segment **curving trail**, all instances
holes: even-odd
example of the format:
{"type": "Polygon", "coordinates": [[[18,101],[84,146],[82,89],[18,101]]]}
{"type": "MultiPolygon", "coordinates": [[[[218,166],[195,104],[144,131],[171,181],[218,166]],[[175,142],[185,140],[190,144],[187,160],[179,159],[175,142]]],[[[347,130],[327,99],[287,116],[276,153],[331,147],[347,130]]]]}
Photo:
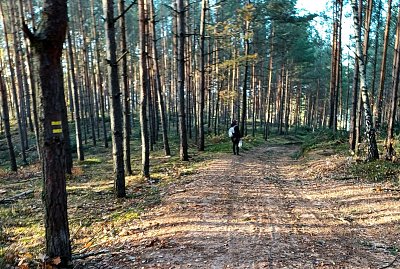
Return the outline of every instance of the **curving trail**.
{"type": "MultiPolygon", "coordinates": [[[[345,161],[336,156],[324,157],[314,160],[294,160],[290,157],[299,149],[294,145],[269,145],[245,152],[240,156],[226,155],[226,159],[218,159],[213,161],[194,175],[189,176],[182,185],[171,187],[164,196],[162,204],[142,217],[140,227],[142,232],[128,237],[122,238],[118,245],[119,252],[108,259],[107,264],[114,264],[110,267],[103,263],[103,268],[379,268],[388,264],[395,259],[396,247],[400,247],[400,201],[398,193],[377,192],[375,185],[351,180],[338,180],[335,176],[341,173],[345,161]]],[[[395,261],[391,268],[400,268],[400,261],[395,261]]]]}

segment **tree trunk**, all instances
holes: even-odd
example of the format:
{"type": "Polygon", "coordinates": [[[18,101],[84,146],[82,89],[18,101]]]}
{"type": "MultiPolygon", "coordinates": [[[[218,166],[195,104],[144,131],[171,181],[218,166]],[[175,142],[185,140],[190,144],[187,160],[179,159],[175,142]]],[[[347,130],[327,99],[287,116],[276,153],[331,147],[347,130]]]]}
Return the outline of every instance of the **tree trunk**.
{"type": "Polygon", "coordinates": [[[399,7],[397,20],[396,35],[393,64],[392,87],[392,93],[389,113],[388,122],[387,136],[386,143],[386,159],[391,160],[395,154],[395,151],[393,146],[394,142],[394,130],[396,118],[396,114],[398,103],[398,91],[400,76],[400,17],[400,7],[399,7]]]}
{"type": "Polygon", "coordinates": [[[241,133],[242,135],[246,135],[247,133],[245,127],[246,129],[247,109],[247,87],[248,75],[249,63],[248,59],[250,47],[250,39],[249,35],[250,21],[246,19],[245,23],[244,44],[245,45],[244,50],[246,61],[245,59],[244,76],[242,98],[242,110],[240,126],[241,133]]]}
{"type": "Polygon", "coordinates": [[[129,102],[130,98],[130,94],[128,80],[127,51],[126,29],[125,16],[124,14],[125,10],[125,0],[119,0],[118,10],[121,17],[119,18],[120,22],[120,32],[121,36],[120,45],[121,49],[122,65],[122,69],[123,105],[123,126],[124,131],[123,136],[124,163],[125,169],[125,173],[128,175],[132,175],[131,159],[130,136],[131,131],[130,118],[130,106],[129,102]]]}
{"type": "MultiPolygon", "coordinates": [[[[35,80],[33,68],[32,63],[32,59],[31,61],[32,55],[31,49],[28,45],[29,43],[27,37],[25,37],[25,39],[27,50],[28,73],[29,73],[31,96],[30,100],[32,101],[31,107],[32,107],[33,120],[33,124],[36,142],[36,146],[39,159],[40,161],[41,157],[40,155],[39,138],[39,122],[37,108],[37,97],[36,99],[37,84],[35,80]]],[[[23,14],[23,4],[22,0],[19,0],[20,9],[22,24],[22,26],[25,22],[25,20],[23,14]]],[[[34,20],[34,16],[32,15],[31,14],[32,20],[32,26],[34,29],[35,25],[34,20]]],[[[31,4],[31,1],[28,2],[31,4]]]]}
{"type": "MultiPolygon", "coordinates": [[[[34,131],[34,127],[32,119],[31,111],[32,111],[31,107],[31,103],[30,86],[27,79],[33,77],[30,69],[31,65],[30,61],[31,61],[29,48],[29,44],[27,38],[23,38],[23,43],[20,39],[19,41],[25,45],[26,50],[21,49],[22,61],[26,60],[27,66],[23,65],[21,66],[23,74],[24,80],[25,95],[26,103],[26,109],[27,119],[29,123],[29,128],[32,133],[34,131]]],[[[14,15],[18,18],[18,23],[17,28],[20,30],[25,20],[22,0],[19,0],[17,4],[14,0],[13,4],[17,5],[17,11],[14,15]]],[[[36,147],[38,144],[36,142],[36,147]]],[[[31,86],[34,87],[34,85],[31,86]]]]}
{"type": "Polygon", "coordinates": [[[97,140],[96,142],[95,122],[93,104],[93,100],[92,93],[93,89],[91,85],[91,81],[89,77],[89,55],[88,51],[89,49],[89,45],[87,41],[88,36],[85,25],[84,21],[85,15],[82,9],[82,0],[78,0],[78,15],[80,19],[79,23],[80,29],[82,36],[82,51],[83,73],[84,78],[83,83],[87,96],[86,101],[87,99],[87,105],[86,107],[89,115],[90,125],[90,131],[92,139],[93,145],[96,146],[97,140]]]}
{"type": "Polygon", "coordinates": [[[357,0],[352,0],[351,2],[352,6],[356,46],[356,52],[355,56],[358,60],[360,68],[360,81],[361,93],[364,111],[366,132],[367,139],[368,145],[368,155],[367,159],[371,161],[379,158],[378,148],[377,147],[375,135],[375,131],[372,125],[372,119],[368,94],[368,91],[366,83],[366,72],[363,55],[361,43],[361,39],[359,23],[357,0]]]}
{"type": "Polygon", "coordinates": [[[61,59],[62,51],[67,29],[67,0],[45,0],[43,6],[41,26],[35,33],[31,33],[25,24],[24,29],[25,33],[29,36],[33,49],[35,61],[35,65],[38,70],[38,75],[40,87],[41,112],[40,137],[44,187],[42,196],[45,212],[46,253],[50,258],[61,257],[61,262],[59,267],[63,268],[69,266],[71,262],[71,247],[69,237],[69,232],[67,210],[67,200],[65,170],[65,140],[62,129],[62,122],[65,118],[66,109],[62,109],[65,104],[64,98],[63,69],[61,63],[61,59]]]}
{"type": "Polygon", "coordinates": [[[153,49],[152,50],[152,56],[155,79],[155,89],[158,95],[158,101],[162,131],[163,136],[164,152],[167,157],[171,154],[169,144],[167,124],[167,113],[164,98],[165,100],[165,94],[164,96],[161,81],[159,67],[158,59],[159,59],[158,55],[157,42],[156,32],[155,28],[156,24],[154,10],[154,5],[153,0],[150,0],[150,24],[151,22],[150,29],[150,33],[152,40],[153,49]]]}
{"type": "Polygon", "coordinates": [[[11,8],[10,12],[9,17],[11,28],[11,33],[12,39],[14,60],[15,68],[16,80],[16,84],[18,91],[17,95],[19,99],[19,110],[21,125],[20,131],[22,136],[23,142],[24,151],[29,148],[28,142],[27,129],[26,104],[26,100],[23,79],[22,68],[21,59],[22,61],[21,53],[22,49],[20,45],[20,41],[16,29],[15,14],[14,5],[13,1],[9,0],[9,8],[11,8]]]}
{"type": "Polygon", "coordinates": [[[373,1],[374,0],[367,0],[367,4],[365,12],[364,27],[364,37],[363,50],[364,62],[367,69],[368,57],[369,43],[370,27],[372,19],[373,1]]]}
{"type": "Polygon", "coordinates": [[[8,28],[6,22],[6,15],[4,12],[3,5],[5,4],[0,4],[0,9],[3,19],[3,28],[6,46],[7,56],[9,64],[10,74],[11,78],[12,96],[14,102],[15,110],[18,126],[21,150],[22,160],[24,164],[27,164],[26,154],[25,139],[24,134],[25,134],[20,113],[20,108],[18,100],[16,83],[15,78],[15,70],[13,65],[12,64],[12,59],[8,38],[8,28]]]}
{"type": "Polygon", "coordinates": [[[67,38],[68,40],[69,61],[70,63],[70,71],[72,82],[73,91],[72,96],[72,101],[74,109],[74,114],[76,142],[76,146],[77,156],[79,161],[83,161],[84,159],[84,153],[82,143],[81,118],[80,114],[81,114],[80,110],[79,101],[78,88],[75,70],[75,63],[73,53],[72,42],[70,33],[68,32],[67,38]]]}
{"type": "Polygon", "coordinates": [[[206,21],[205,21],[207,6],[207,0],[202,0],[201,10],[200,29],[200,45],[199,50],[200,48],[199,70],[200,74],[199,89],[200,98],[199,103],[199,117],[198,124],[199,128],[198,147],[198,151],[204,151],[205,147],[204,120],[205,96],[205,57],[205,26],[206,21]]]}
{"type": "Polygon", "coordinates": [[[268,68],[269,72],[268,77],[268,88],[266,97],[265,118],[265,124],[264,139],[267,140],[269,135],[269,128],[271,117],[270,109],[271,103],[272,86],[273,72],[273,67],[274,67],[273,63],[274,43],[274,36],[275,32],[274,31],[274,26],[272,22],[271,31],[271,36],[269,56],[269,61],[268,68]]]}
{"type": "Polygon", "coordinates": [[[110,113],[111,127],[112,141],[113,157],[114,171],[116,174],[114,185],[116,197],[120,198],[126,196],[125,187],[125,175],[124,168],[123,145],[123,131],[121,119],[123,118],[119,84],[118,79],[118,68],[116,56],[115,26],[114,9],[114,0],[103,0],[103,8],[105,15],[106,44],[107,50],[107,63],[109,88],[111,92],[110,113]]]}
{"type": "MultiPolygon", "coordinates": [[[[13,143],[12,141],[11,134],[9,116],[8,99],[6,86],[3,78],[3,74],[0,70],[0,93],[2,108],[2,112],[1,116],[4,123],[4,130],[8,148],[10,161],[10,167],[12,171],[17,171],[17,165],[16,160],[13,143]]],[[[4,69],[1,66],[1,70],[4,69]]]]}
{"type": "Polygon", "coordinates": [[[148,103],[147,105],[149,89],[148,76],[147,57],[146,42],[146,25],[147,21],[145,0],[138,0],[139,26],[139,40],[140,62],[140,83],[141,87],[140,104],[141,104],[140,109],[141,136],[142,148],[142,175],[146,178],[150,178],[150,166],[149,157],[150,153],[149,136],[147,109],[148,103]]]}
{"type": "Polygon", "coordinates": [[[186,37],[185,28],[185,8],[183,4],[183,0],[177,0],[177,64],[177,91],[179,99],[178,108],[179,125],[180,147],[180,159],[183,161],[188,161],[188,151],[187,130],[186,126],[185,105],[185,35],[186,37]]]}
{"type": "Polygon", "coordinates": [[[335,125],[334,120],[335,122],[335,102],[336,98],[335,97],[337,93],[336,90],[336,77],[337,73],[336,70],[337,66],[336,62],[338,61],[337,57],[337,53],[338,37],[337,39],[338,34],[338,30],[337,9],[337,4],[338,0],[334,1],[333,10],[333,30],[332,41],[331,64],[331,75],[329,93],[330,91],[330,107],[329,120],[328,127],[334,131],[336,131],[336,129],[334,129],[335,125]]]}
{"type": "MultiPolygon", "coordinates": [[[[373,62],[372,80],[371,85],[371,108],[373,112],[374,120],[376,120],[375,111],[375,103],[376,89],[375,84],[376,86],[376,80],[378,56],[378,51],[379,47],[380,39],[379,40],[381,26],[382,22],[381,17],[381,12],[383,4],[382,5],[382,0],[379,0],[378,5],[378,9],[377,7],[378,12],[376,12],[376,18],[377,24],[376,22],[375,39],[374,49],[373,62]]],[[[374,126],[376,130],[378,130],[376,126],[374,121],[374,126]]]]}
{"type": "Polygon", "coordinates": [[[104,92],[103,81],[102,70],[100,60],[100,50],[99,43],[97,35],[97,26],[94,5],[95,0],[91,0],[91,13],[93,24],[93,36],[95,44],[96,56],[97,81],[99,90],[100,92],[100,112],[102,120],[103,137],[104,143],[105,148],[108,148],[108,144],[105,114],[105,96],[104,92]]]}
{"type": "Polygon", "coordinates": [[[392,0],[388,0],[388,4],[386,22],[385,30],[384,32],[382,57],[379,86],[377,99],[376,101],[377,103],[374,108],[375,126],[376,129],[379,130],[381,126],[382,118],[383,96],[385,85],[386,72],[387,54],[387,49],[388,49],[390,29],[392,8],[392,0]]]}

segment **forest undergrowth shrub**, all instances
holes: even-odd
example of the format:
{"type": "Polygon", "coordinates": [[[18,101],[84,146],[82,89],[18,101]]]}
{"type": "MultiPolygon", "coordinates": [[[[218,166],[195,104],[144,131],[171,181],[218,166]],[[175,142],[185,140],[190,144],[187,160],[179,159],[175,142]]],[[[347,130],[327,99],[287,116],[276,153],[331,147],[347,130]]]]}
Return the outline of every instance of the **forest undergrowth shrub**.
{"type": "Polygon", "coordinates": [[[369,181],[376,182],[380,182],[389,181],[396,184],[400,184],[400,167],[398,163],[384,160],[378,160],[370,162],[358,162],[350,166],[349,169],[350,171],[355,177],[365,179],[369,181]]]}
{"type": "Polygon", "coordinates": [[[348,146],[347,139],[347,133],[339,132],[334,132],[331,130],[325,129],[321,129],[316,131],[305,134],[302,138],[303,141],[297,157],[299,158],[308,152],[312,150],[321,150],[319,149],[328,150],[332,150],[336,153],[345,152],[348,146]]]}

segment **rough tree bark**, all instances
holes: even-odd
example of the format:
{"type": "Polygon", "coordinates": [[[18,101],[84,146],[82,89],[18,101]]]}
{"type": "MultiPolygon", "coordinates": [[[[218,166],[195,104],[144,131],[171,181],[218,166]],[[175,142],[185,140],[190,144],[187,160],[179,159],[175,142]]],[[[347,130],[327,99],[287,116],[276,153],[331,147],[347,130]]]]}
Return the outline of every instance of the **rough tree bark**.
{"type": "Polygon", "coordinates": [[[368,154],[367,159],[371,161],[379,158],[378,148],[377,147],[375,135],[375,131],[372,125],[372,117],[371,113],[367,87],[366,82],[366,72],[361,42],[360,28],[359,25],[360,24],[358,11],[357,0],[352,0],[351,2],[353,13],[353,17],[356,46],[356,51],[355,56],[358,60],[360,69],[360,80],[361,94],[363,105],[365,120],[365,124],[366,132],[368,147],[368,154]]]}
{"type": "Polygon", "coordinates": [[[142,175],[146,178],[150,178],[150,164],[149,159],[150,151],[148,122],[149,122],[147,115],[147,104],[149,88],[148,79],[147,57],[146,44],[146,36],[145,32],[147,20],[146,19],[146,9],[145,0],[138,0],[139,26],[139,39],[140,61],[140,85],[141,89],[140,100],[140,116],[141,130],[142,152],[142,175]]]}
{"type": "Polygon", "coordinates": [[[205,96],[205,25],[205,19],[207,7],[207,0],[202,0],[201,14],[200,27],[200,54],[199,69],[200,73],[199,90],[200,95],[199,106],[199,113],[198,118],[199,116],[198,124],[199,128],[198,147],[198,151],[204,151],[205,147],[204,120],[205,96]]]}
{"type": "Polygon", "coordinates": [[[112,144],[114,171],[116,175],[114,183],[115,195],[120,198],[126,196],[125,185],[124,159],[123,156],[123,142],[122,113],[121,98],[118,77],[118,68],[116,56],[115,26],[114,9],[114,0],[103,0],[103,8],[105,16],[106,41],[107,53],[108,85],[110,92],[110,116],[111,124],[112,144]]]}
{"type": "Polygon", "coordinates": [[[130,137],[131,139],[130,110],[130,103],[129,105],[130,95],[128,79],[127,50],[126,27],[125,13],[125,0],[119,0],[118,7],[118,11],[120,15],[119,21],[120,33],[121,37],[120,42],[120,47],[122,55],[122,73],[123,111],[123,127],[124,131],[123,138],[124,161],[125,173],[128,175],[132,175],[131,158],[130,137]]]}
{"type": "Polygon", "coordinates": [[[183,0],[177,0],[177,59],[177,93],[179,97],[178,109],[179,125],[180,147],[180,159],[183,161],[189,161],[188,154],[187,128],[186,126],[185,103],[185,34],[185,8],[183,4],[183,0]]]}
{"type": "Polygon", "coordinates": [[[62,268],[69,266],[71,259],[71,247],[69,237],[69,231],[67,211],[67,200],[65,170],[65,149],[64,145],[65,141],[62,129],[62,123],[66,109],[61,108],[65,103],[63,99],[64,96],[63,71],[61,63],[61,57],[67,29],[67,0],[45,0],[43,5],[41,22],[37,30],[33,34],[25,24],[23,29],[30,39],[38,75],[38,80],[40,87],[40,98],[41,102],[40,107],[41,114],[40,131],[40,144],[42,160],[43,178],[43,201],[45,212],[46,253],[50,258],[61,257],[61,264],[58,266],[62,268]]]}

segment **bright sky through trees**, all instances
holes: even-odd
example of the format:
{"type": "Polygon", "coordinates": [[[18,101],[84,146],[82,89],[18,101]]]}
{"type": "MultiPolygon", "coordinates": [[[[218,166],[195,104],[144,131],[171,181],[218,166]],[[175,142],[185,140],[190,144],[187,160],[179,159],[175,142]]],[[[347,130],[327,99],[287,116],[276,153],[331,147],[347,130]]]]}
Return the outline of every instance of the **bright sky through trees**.
{"type": "Polygon", "coordinates": [[[319,13],[323,11],[326,7],[327,4],[329,0],[298,0],[297,3],[296,7],[299,9],[304,9],[310,13],[319,13]]]}
{"type": "MultiPolygon", "coordinates": [[[[332,6],[331,0],[297,0],[296,8],[300,9],[300,14],[304,14],[313,13],[319,14],[324,11],[329,16],[331,15],[332,11],[331,12],[332,6]]],[[[348,46],[350,43],[350,38],[353,34],[352,21],[352,17],[350,16],[351,12],[350,5],[345,4],[344,7],[343,25],[342,32],[342,41],[344,45],[344,51],[348,50],[348,46]]],[[[315,28],[319,31],[320,35],[324,38],[326,37],[325,31],[331,27],[331,21],[326,21],[323,23],[321,23],[320,18],[316,18],[314,24],[315,28]]]]}

